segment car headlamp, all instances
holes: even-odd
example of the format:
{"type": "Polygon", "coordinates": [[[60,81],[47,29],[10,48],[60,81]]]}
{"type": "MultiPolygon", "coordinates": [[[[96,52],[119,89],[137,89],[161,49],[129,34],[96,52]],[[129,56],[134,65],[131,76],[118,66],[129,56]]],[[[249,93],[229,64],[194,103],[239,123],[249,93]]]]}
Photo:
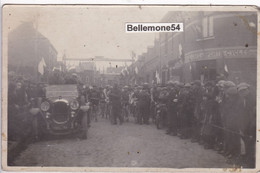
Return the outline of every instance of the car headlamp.
{"type": "Polygon", "coordinates": [[[40,106],[41,110],[45,112],[49,110],[50,108],[50,103],[46,101],[45,101],[43,102],[42,102],[40,106]]]}
{"type": "Polygon", "coordinates": [[[70,108],[73,110],[77,110],[79,107],[79,102],[76,100],[72,100],[74,101],[70,102],[70,108]]]}

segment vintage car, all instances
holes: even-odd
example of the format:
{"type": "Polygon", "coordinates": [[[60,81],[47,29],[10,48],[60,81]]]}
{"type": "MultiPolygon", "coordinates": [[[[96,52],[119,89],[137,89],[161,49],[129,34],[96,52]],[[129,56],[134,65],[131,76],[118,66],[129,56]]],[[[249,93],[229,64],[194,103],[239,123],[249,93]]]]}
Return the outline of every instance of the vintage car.
{"type": "Polygon", "coordinates": [[[80,96],[77,85],[50,85],[45,88],[45,96],[40,103],[40,107],[39,111],[35,116],[33,125],[35,133],[35,138],[38,138],[45,134],[60,135],[71,134],[75,133],[79,134],[79,137],[86,139],[87,135],[89,116],[89,104],[82,101],[82,96],[80,96]]]}

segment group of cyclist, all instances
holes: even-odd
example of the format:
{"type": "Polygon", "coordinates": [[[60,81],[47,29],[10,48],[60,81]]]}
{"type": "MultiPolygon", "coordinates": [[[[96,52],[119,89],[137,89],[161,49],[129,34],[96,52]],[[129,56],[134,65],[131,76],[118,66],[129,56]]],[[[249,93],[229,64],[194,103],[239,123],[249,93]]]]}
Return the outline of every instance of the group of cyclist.
{"type": "Polygon", "coordinates": [[[98,117],[110,119],[112,124],[117,124],[117,119],[121,125],[124,121],[129,122],[132,116],[135,121],[141,124],[144,123],[149,124],[150,102],[150,93],[148,83],[143,86],[136,86],[132,88],[128,86],[121,87],[116,84],[113,86],[108,85],[104,88],[95,86],[86,87],[82,86],[82,93],[91,104],[91,119],[97,121],[98,117]]]}

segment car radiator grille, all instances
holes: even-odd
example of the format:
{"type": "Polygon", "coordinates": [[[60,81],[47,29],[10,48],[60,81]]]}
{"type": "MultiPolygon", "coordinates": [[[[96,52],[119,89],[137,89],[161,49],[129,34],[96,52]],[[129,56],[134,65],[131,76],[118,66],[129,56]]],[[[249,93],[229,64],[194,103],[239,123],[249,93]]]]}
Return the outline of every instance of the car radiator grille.
{"type": "Polygon", "coordinates": [[[69,116],[68,111],[69,111],[68,109],[68,105],[66,103],[62,102],[57,102],[53,104],[53,108],[52,113],[54,121],[55,121],[59,123],[63,123],[68,121],[68,114],[69,116]]]}

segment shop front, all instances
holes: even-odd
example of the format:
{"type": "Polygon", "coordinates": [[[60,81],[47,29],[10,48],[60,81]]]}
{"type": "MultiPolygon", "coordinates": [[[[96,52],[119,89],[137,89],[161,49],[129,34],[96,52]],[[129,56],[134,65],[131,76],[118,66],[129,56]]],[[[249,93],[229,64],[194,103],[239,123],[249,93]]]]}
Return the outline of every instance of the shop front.
{"type": "Polygon", "coordinates": [[[202,81],[214,80],[220,75],[224,75],[228,81],[230,80],[236,83],[243,82],[247,82],[255,86],[256,80],[256,71],[257,63],[256,58],[257,56],[256,47],[231,47],[229,48],[216,48],[200,50],[188,53],[185,56],[185,62],[183,65],[183,69],[182,73],[184,81],[185,82],[196,80],[204,80],[202,81]]]}

